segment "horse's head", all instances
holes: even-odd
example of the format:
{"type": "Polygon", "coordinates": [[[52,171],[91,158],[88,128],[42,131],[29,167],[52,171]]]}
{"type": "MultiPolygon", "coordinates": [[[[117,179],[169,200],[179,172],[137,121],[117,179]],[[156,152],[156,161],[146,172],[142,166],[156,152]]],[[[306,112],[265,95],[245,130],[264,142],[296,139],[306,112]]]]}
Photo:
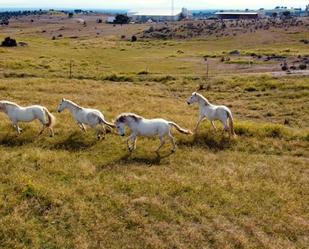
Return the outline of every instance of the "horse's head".
{"type": "Polygon", "coordinates": [[[63,98],[60,103],[57,110],[59,113],[63,111],[66,107],[66,100],[63,98]]]}
{"type": "Polygon", "coordinates": [[[197,92],[193,92],[191,96],[187,99],[187,104],[189,105],[194,103],[198,101],[198,96],[197,92]]]}
{"type": "Polygon", "coordinates": [[[117,130],[119,135],[122,136],[126,135],[125,134],[125,130],[126,118],[125,116],[121,116],[117,118],[115,122],[115,126],[117,130]]]}

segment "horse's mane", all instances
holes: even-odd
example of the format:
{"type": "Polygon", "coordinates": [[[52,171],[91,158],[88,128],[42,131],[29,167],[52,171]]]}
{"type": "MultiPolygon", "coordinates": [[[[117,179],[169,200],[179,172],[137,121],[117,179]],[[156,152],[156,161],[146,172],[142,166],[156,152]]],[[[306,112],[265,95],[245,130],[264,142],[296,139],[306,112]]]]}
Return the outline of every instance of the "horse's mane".
{"type": "Polygon", "coordinates": [[[132,113],[124,113],[120,114],[118,117],[117,115],[116,122],[125,122],[125,119],[129,117],[133,119],[134,121],[138,122],[142,119],[144,118],[136,114],[132,113]]]}
{"type": "Polygon", "coordinates": [[[78,108],[78,109],[82,109],[83,108],[74,102],[70,100],[66,99],[65,98],[65,102],[66,102],[78,108]]]}
{"type": "Polygon", "coordinates": [[[197,92],[194,93],[206,102],[205,103],[206,105],[210,105],[210,103],[206,97],[205,97],[201,94],[197,92]]]}
{"type": "Polygon", "coordinates": [[[7,101],[0,101],[1,104],[4,104],[8,106],[21,107],[19,105],[13,102],[7,101]]]}

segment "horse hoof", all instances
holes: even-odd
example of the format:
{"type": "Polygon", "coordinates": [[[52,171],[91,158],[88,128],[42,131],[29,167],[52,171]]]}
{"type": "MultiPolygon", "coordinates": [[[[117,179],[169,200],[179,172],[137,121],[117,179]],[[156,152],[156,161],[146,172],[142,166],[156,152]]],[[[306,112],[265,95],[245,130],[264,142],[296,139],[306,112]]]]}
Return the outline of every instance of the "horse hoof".
{"type": "Polygon", "coordinates": [[[100,140],[105,138],[100,136],[102,135],[97,135],[97,139],[100,140]]]}

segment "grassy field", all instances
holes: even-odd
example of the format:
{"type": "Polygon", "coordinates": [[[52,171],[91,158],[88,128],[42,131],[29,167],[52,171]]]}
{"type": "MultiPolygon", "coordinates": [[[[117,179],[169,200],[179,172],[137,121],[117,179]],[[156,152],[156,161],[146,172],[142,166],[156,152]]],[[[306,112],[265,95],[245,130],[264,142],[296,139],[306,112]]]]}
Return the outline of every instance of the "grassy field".
{"type": "Polygon", "coordinates": [[[4,30],[3,37],[8,34],[20,41],[28,42],[28,47],[0,48],[0,98],[14,101],[22,105],[41,104],[49,108],[57,118],[55,137],[51,138],[47,134],[38,137],[39,123],[22,124],[23,134],[17,137],[6,117],[0,112],[0,248],[7,248],[304,248],[308,248],[308,219],[309,111],[309,76],[293,76],[273,77],[270,73],[250,72],[226,64],[212,61],[209,80],[204,78],[205,67],[202,56],[220,54],[237,48],[243,53],[254,52],[299,55],[309,55],[309,46],[297,41],[302,37],[308,37],[308,31],[300,34],[275,31],[276,42],[267,34],[255,39],[246,34],[240,37],[203,40],[173,41],[142,41],[133,43],[109,37],[52,40],[40,35],[4,30]],[[175,154],[169,155],[170,145],[165,146],[159,159],[154,152],[160,141],[139,138],[136,151],[130,157],[126,150],[125,139],[113,133],[109,133],[104,141],[96,141],[95,132],[90,129],[85,135],[79,129],[68,112],[56,113],[57,106],[63,96],[82,105],[97,108],[103,111],[107,120],[113,120],[120,112],[134,112],[147,117],[160,117],[172,120],[187,128],[193,128],[197,120],[197,106],[187,106],[186,99],[200,84],[205,88],[201,91],[212,103],[229,105],[235,116],[237,138],[230,140],[219,132],[212,131],[208,122],[203,122],[199,136],[187,136],[175,133],[178,149],[175,154]],[[69,61],[73,60],[73,78],[69,78],[69,61]]]}

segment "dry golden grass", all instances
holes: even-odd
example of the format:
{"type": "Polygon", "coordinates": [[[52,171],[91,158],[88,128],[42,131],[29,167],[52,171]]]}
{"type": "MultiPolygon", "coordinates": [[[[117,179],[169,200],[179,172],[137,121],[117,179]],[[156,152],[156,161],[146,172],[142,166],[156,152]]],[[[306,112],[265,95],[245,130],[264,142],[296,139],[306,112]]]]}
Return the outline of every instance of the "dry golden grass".
{"type": "MultiPolygon", "coordinates": [[[[38,137],[39,123],[23,124],[24,133],[17,137],[5,115],[0,113],[0,248],[7,248],[283,248],[308,248],[308,177],[309,149],[308,116],[308,76],[274,77],[259,74],[247,75],[238,71],[228,75],[222,72],[206,81],[202,76],[204,70],[200,55],[217,51],[228,50],[239,41],[198,41],[133,43],[98,39],[49,41],[44,38],[20,36],[30,44],[26,48],[0,49],[0,96],[23,105],[40,104],[47,106],[55,115],[58,121],[55,130],[56,136],[51,138],[46,135],[38,137]],[[186,136],[174,132],[177,139],[178,149],[176,153],[168,156],[171,146],[166,144],[159,159],[153,151],[160,141],[139,138],[136,151],[130,157],[126,149],[125,140],[114,133],[109,133],[104,141],[96,141],[94,130],[90,130],[85,134],[81,132],[68,112],[54,113],[62,96],[83,105],[103,110],[107,120],[112,120],[121,112],[135,112],[146,117],[160,117],[172,120],[187,128],[193,128],[197,119],[197,107],[187,106],[185,100],[200,83],[207,88],[201,91],[211,102],[228,105],[234,113],[238,137],[231,140],[211,130],[208,122],[203,123],[199,136],[186,136]],[[73,79],[68,78],[66,62],[72,58],[76,61],[73,79]],[[187,51],[186,62],[180,63],[180,56],[168,57],[180,49],[187,51]],[[100,68],[96,67],[95,61],[102,64],[100,68]]],[[[308,50],[292,40],[289,45],[303,54],[308,50]]],[[[265,49],[272,50],[277,46],[264,44],[265,49]]]]}

